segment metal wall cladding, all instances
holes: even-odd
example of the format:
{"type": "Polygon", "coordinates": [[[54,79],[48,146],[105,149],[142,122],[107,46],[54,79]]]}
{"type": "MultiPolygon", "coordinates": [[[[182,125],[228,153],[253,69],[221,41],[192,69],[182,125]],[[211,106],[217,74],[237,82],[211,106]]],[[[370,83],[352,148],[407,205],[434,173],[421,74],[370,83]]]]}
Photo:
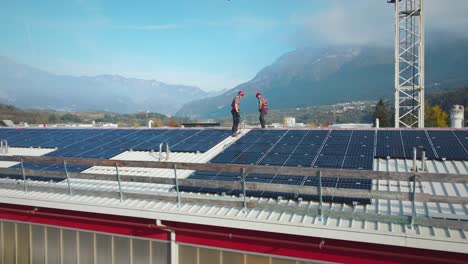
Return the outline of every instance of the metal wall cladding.
{"type": "Polygon", "coordinates": [[[267,255],[253,254],[246,254],[242,252],[236,252],[213,248],[198,247],[193,245],[179,245],[179,263],[182,264],[248,264],[310,264],[313,262],[306,262],[299,260],[279,258],[267,255]]]}
{"type": "Polygon", "coordinates": [[[15,223],[5,222],[3,223],[2,224],[2,229],[3,253],[2,255],[3,259],[2,263],[15,263],[15,259],[16,251],[15,244],[16,242],[14,238],[15,238],[15,223]]]}
{"type": "Polygon", "coordinates": [[[4,221],[0,221],[0,263],[5,264],[15,263],[20,264],[78,263],[76,264],[103,263],[121,264],[138,263],[166,264],[170,263],[170,246],[168,242],[143,239],[90,232],[16,222],[4,221]]]}
{"type": "Polygon", "coordinates": [[[49,264],[60,264],[61,262],[61,255],[60,238],[61,240],[60,233],[60,229],[58,228],[46,227],[46,263],[49,264]]]}
{"type": "Polygon", "coordinates": [[[95,256],[94,249],[94,235],[93,233],[83,232],[79,232],[79,240],[78,238],[79,246],[79,262],[80,264],[93,263],[94,261],[94,254],[95,256]]]}

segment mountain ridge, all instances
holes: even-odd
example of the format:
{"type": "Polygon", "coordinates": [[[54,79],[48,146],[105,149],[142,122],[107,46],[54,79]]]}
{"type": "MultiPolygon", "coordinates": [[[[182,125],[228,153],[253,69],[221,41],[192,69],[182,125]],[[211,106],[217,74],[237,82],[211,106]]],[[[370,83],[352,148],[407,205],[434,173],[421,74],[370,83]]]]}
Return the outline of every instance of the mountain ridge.
{"type": "Polygon", "coordinates": [[[126,113],[142,111],[149,111],[173,114],[183,103],[210,95],[198,87],[186,85],[169,84],[152,79],[148,80],[107,74],[91,76],[58,75],[24,64],[18,63],[8,57],[0,56],[0,102],[11,104],[23,108],[51,109],[73,111],[87,110],[91,109],[112,111],[122,113],[126,113]]]}
{"type": "MultiPolygon", "coordinates": [[[[267,97],[272,108],[280,109],[314,105],[322,105],[355,100],[374,100],[380,98],[392,98],[394,91],[394,49],[390,47],[364,45],[347,47],[305,48],[296,50],[283,54],[274,63],[263,68],[256,74],[254,78],[231,89],[220,95],[190,102],[177,111],[176,115],[194,118],[217,118],[229,115],[231,101],[239,89],[246,91],[246,96],[242,101],[242,112],[251,113],[256,111],[256,100],[254,96],[257,91],[262,91],[267,97]]],[[[431,43],[426,46],[426,91],[431,92],[439,89],[454,88],[468,84],[468,78],[465,74],[468,70],[468,53],[464,52],[468,49],[468,39],[460,40],[454,41],[443,40],[431,43]]]]}

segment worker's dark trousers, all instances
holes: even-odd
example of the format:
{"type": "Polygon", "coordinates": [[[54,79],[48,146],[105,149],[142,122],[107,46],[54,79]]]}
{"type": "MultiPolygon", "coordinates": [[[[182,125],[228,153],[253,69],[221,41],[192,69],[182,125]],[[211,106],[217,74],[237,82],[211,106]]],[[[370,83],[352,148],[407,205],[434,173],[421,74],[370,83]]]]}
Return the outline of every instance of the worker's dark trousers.
{"type": "Polygon", "coordinates": [[[267,113],[265,112],[267,111],[263,109],[263,110],[260,111],[260,115],[259,120],[262,128],[265,128],[265,116],[267,113]]]}
{"type": "Polygon", "coordinates": [[[240,113],[238,113],[233,110],[231,112],[233,118],[232,133],[233,134],[235,134],[239,129],[240,117],[240,113]]]}

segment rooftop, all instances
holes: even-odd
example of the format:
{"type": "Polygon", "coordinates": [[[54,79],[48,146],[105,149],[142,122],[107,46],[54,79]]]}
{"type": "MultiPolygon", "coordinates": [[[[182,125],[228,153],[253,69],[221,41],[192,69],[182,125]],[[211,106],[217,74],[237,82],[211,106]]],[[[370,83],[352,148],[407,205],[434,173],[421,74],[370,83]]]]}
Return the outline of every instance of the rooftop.
{"type": "Polygon", "coordinates": [[[118,129],[22,129],[0,129],[0,137],[9,143],[8,153],[1,154],[0,196],[5,203],[147,218],[318,237],[340,239],[390,245],[468,253],[466,225],[468,214],[466,204],[468,197],[468,130],[396,130],[392,129],[342,130],[244,130],[241,137],[233,138],[224,129],[142,129],[138,130],[118,129]],[[417,147],[416,164],[413,160],[412,147],[417,147]],[[163,147],[162,142],[170,142],[168,153],[163,147]],[[174,184],[175,172],[179,181],[174,184]],[[67,162],[58,166],[56,161],[67,162]],[[422,161],[422,149],[426,158],[422,161]]]}

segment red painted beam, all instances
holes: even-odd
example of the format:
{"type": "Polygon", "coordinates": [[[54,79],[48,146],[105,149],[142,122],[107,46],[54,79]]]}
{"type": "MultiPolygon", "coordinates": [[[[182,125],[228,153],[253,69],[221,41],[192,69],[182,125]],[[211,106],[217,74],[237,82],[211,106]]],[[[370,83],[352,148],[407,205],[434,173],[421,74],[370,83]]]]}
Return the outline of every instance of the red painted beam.
{"type": "Polygon", "coordinates": [[[448,252],[391,246],[312,237],[290,235],[230,228],[165,221],[162,222],[165,227],[156,225],[155,220],[140,218],[62,210],[5,204],[0,204],[0,219],[5,219],[70,228],[146,238],[168,240],[169,236],[168,230],[176,231],[176,238],[177,242],[258,253],[314,260],[321,260],[348,263],[466,263],[468,255],[448,252]]]}

